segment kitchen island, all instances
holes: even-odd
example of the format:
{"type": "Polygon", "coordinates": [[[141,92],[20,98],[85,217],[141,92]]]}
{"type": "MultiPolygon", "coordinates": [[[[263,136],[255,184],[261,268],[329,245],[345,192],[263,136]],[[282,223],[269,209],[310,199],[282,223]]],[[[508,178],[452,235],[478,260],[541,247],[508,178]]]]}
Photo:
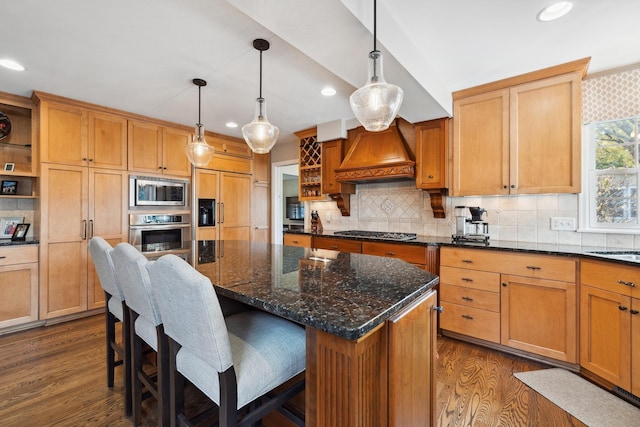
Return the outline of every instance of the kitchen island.
{"type": "Polygon", "coordinates": [[[433,288],[438,282],[438,277],[400,260],[374,256],[244,241],[201,241],[194,244],[194,266],[212,281],[218,294],[304,325],[307,338],[306,402],[306,426],[430,425],[435,414],[434,382],[436,294],[433,288]]]}

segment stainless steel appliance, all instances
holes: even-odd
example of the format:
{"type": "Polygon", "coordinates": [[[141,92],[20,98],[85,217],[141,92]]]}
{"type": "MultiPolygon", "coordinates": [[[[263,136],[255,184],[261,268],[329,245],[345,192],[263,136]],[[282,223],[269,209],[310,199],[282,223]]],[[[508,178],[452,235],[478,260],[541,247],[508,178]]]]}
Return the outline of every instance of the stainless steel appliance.
{"type": "Polygon", "coordinates": [[[456,206],[454,212],[456,219],[456,232],[452,236],[453,242],[476,242],[488,244],[489,238],[488,223],[483,220],[483,215],[487,214],[487,210],[479,207],[456,206]],[[471,219],[467,215],[467,208],[471,214],[471,219]]]}
{"type": "Polygon", "coordinates": [[[286,197],[286,215],[287,219],[294,220],[304,220],[304,204],[300,203],[298,197],[292,196],[290,197],[286,197]]]}
{"type": "Polygon", "coordinates": [[[190,195],[188,180],[162,178],[138,176],[131,175],[130,178],[130,186],[129,190],[130,202],[130,210],[154,208],[162,206],[177,208],[188,208],[190,195]]]}
{"type": "Polygon", "coordinates": [[[347,236],[359,238],[364,239],[387,240],[394,241],[402,241],[413,240],[417,238],[417,233],[407,233],[385,232],[372,231],[360,230],[347,230],[345,231],[338,231],[334,232],[334,235],[343,236],[347,236]]]}
{"type": "Polygon", "coordinates": [[[129,242],[144,254],[148,259],[155,259],[163,255],[170,253],[177,255],[190,262],[192,233],[191,232],[191,214],[187,212],[169,212],[139,213],[130,213],[129,242]]]}

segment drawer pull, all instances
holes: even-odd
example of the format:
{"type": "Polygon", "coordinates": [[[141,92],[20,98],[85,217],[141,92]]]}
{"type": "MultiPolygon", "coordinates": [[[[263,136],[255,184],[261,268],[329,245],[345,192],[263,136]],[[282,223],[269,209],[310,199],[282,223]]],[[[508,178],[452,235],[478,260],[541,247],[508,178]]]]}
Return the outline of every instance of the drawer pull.
{"type": "Polygon", "coordinates": [[[5,256],[0,256],[0,259],[4,259],[7,257],[5,256]]]}
{"type": "Polygon", "coordinates": [[[466,301],[470,301],[469,302],[473,301],[473,298],[467,296],[464,296],[460,298],[464,300],[466,301]]]}
{"type": "Polygon", "coordinates": [[[396,254],[393,252],[385,252],[385,255],[389,256],[393,256],[396,254]]]}
{"type": "Polygon", "coordinates": [[[434,306],[433,309],[439,313],[443,313],[444,309],[442,306],[434,306]]]}
{"type": "Polygon", "coordinates": [[[463,263],[467,263],[469,264],[473,263],[473,261],[469,259],[463,259],[461,260],[463,263]]]}
{"type": "Polygon", "coordinates": [[[620,311],[625,311],[629,308],[628,307],[621,305],[618,307],[620,311]]]}
{"type": "Polygon", "coordinates": [[[462,316],[462,317],[469,320],[473,320],[473,317],[469,315],[465,315],[467,314],[463,315],[462,316]]]}
{"type": "Polygon", "coordinates": [[[527,269],[536,270],[541,270],[541,267],[535,266],[526,266],[527,269]]]}
{"type": "Polygon", "coordinates": [[[619,280],[617,282],[620,284],[631,287],[635,287],[637,286],[634,282],[619,280]]]}
{"type": "Polygon", "coordinates": [[[464,277],[462,277],[461,280],[467,282],[473,282],[473,279],[464,277]]]}
{"type": "Polygon", "coordinates": [[[294,244],[300,243],[296,240],[292,240],[292,243],[296,243],[294,244]]]}
{"type": "Polygon", "coordinates": [[[331,247],[330,245],[331,249],[338,249],[338,246],[336,245],[331,245],[331,247]]]}
{"type": "Polygon", "coordinates": [[[632,309],[630,312],[631,314],[636,315],[640,313],[638,310],[632,309]]]}

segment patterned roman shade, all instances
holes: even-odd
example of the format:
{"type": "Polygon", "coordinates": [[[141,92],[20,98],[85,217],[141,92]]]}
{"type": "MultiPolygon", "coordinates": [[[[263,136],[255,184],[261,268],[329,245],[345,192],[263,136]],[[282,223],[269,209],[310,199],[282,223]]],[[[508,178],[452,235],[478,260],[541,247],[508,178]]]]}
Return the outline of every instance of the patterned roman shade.
{"type": "Polygon", "coordinates": [[[585,124],[616,119],[640,116],[640,63],[634,66],[617,72],[604,75],[588,76],[583,82],[583,101],[582,122],[585,124]]]}

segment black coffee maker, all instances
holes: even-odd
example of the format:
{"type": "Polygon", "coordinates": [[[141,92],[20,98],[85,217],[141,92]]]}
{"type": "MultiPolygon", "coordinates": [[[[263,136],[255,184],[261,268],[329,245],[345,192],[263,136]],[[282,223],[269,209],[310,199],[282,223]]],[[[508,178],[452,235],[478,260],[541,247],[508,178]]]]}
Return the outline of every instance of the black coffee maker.
{"type": "Polygon", "coordinates": [[[485,209],[478,207],[468,207],[471,214],[471,218],[467,220],[467,234],[477,236],[488,236],[488,223],[483,221],[483,215],[488,213],[485,209]]]}

